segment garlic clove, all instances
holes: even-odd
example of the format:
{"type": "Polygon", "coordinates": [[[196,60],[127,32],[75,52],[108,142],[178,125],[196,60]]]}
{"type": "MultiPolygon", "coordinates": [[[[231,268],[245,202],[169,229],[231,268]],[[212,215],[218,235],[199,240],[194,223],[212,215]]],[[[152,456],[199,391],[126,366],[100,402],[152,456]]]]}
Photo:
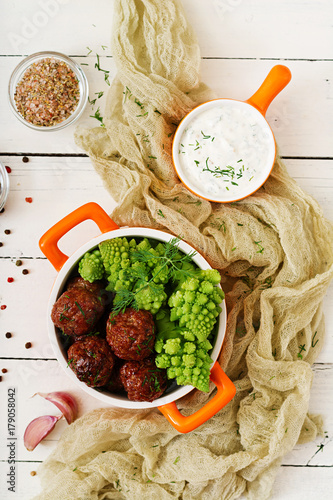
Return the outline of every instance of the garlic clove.
{"type": "Polygon", "coordinates": [[[58,391],[59,392],[52,392],[47,394],[41,393],[35,393],[56,405],[58,409],[62,412],[66,419],[69,425],[76,419],[78,412],[78,406],[76,401],[70,394],[66,392],[62,392],[58,391]]]}
{"type": "Polygon", "coordinates": [[[28,451],[33,451],[38,444],[52,431],[57,421],[61,419],[63,415],[58,416],[42,416],[35,419],[28,425],[25,431],[24,436],[24,445],[28,451]]]}

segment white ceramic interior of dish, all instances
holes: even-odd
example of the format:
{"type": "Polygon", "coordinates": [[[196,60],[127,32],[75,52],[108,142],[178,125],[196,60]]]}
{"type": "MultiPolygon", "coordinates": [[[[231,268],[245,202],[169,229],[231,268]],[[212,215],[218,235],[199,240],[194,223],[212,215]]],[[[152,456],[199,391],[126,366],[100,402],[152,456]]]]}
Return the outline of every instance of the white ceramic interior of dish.
{"type": "Polygon", "coordinates": [[[203,198],[211,201],[220,202],[230,202],[242,199],[250,195],[259,189],[267,179],[271,171],[274,164],[276,153],[276,146],[273,133],[268,123],[262,114],[253,106],[246,102],[229,99],[217,99],[201,104],[189,112],[180,123],[175,133],[173,142],[172,151],[174,166],[179,179],[194,193],[203,198]],[[207,110],[218,106],[223,101],[235,103],[235,106],[250,106],[252,111],[257,117],[258,122],[262,128],[263,133],[268,134],[271,138],[269,152],[269,160],[266,168],[261,171],[255,180],[248,185],[248,189],[243,191],[235,196],[235,194],[226,192],[222,197],[211,198],[207,193],[203,187],[201,188],[194,184],[188,174],[184,170],[179,160],[179,156],[178,152],[180,148],[181,139],[185,130],[190,124],[192,120],[202,114],[207,110]]]}
{"type": "MultiPolygon", "coordinates": [[[[143,237],[154,239],[163,242],[169,241],[173,236],[165,232],[148,228],[121,228],[100,235],[91,240],[81,247],[72,255],[67,260],[60,271],[54,283],[48,304],[47,315],[47,324],[50,341],[56,356],[60,364],[68,376],[86,392],[92,396],[104,402],[114,406],[126,408],[137,409],[150,408],[164,405],[178,399],[193,390],[193,386],[177,386],[168,390],[163,396],[152,402],[138,402],[130,401],[126,396],[114,394],[89,387],[78,379],[67,363],[67,356],[61,344],[60,337],[51,319],[51,313],[53,305],[62,293],[65,285],[72,272],[85,252],[89,251],[98,245],[102,241],[119,237],[143,237]]],[[[226,311],[225,300],[220,305],[222,309],[219,318],[218,330],[215,343],[210,356],[215,363],[220,352],[225,334],[227,316],[226,311]]],[[[212,269],[205,258],[197,253],[193,258],[193,262],[198,265],[201,269],[212,269]]],[[[191,246],[181,240],[179,244],[179,249],[188,254],[194,250],[191,246]]]]}
{"type": "Polygon", "coordinates": [[[31,128],[38,131],[54,131],[62,129],[76,121],[80,117],[83,112],[88,100],[89,88],[88,81],[81,67],[74,61],[67,56],[57,52],[45,51],[32,54],[24,59],[16,66],[11,75],[8,88],[8,92],[9,102],[11,109],[15,115],[22,123],[31,128]],[[14,97],[17,85],[22,78],[26,70],[34,63],[44,58],[54,58],[62,61],[68,65],[75,74],[79,85],[80,99],[78,104],[73,113],[65,120],[53,126],[38,126],[31,123],[24,119],[17,109],[14,97]]]}

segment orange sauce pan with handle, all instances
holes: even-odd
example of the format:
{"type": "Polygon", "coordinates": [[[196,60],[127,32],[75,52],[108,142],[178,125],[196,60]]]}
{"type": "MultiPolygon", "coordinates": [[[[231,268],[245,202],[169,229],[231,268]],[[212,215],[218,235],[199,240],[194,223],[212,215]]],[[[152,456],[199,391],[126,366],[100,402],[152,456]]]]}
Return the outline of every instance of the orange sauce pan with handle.
{"type": "MultiPolygon", "coordinates": [[[[245,101],[239,101],[232,99],[219,98],[201,104],[192,109],[182,120],[178,126],[174,136],[172,150],[173,163],[176,173],[183,184],[194,194],[210,201],[222,203],[228,203],[242,199],[251,195],[262,186],[269,176],[273,168],[276,156],[276,145],[274,135],[265,117],[268,108],[274,98],[284,89],[291,79],[291,73],[288,67],[281,65],[277,65],[272,68],[259,88],[250,98],[245,101]],[[269,158],[271,159],[260,174],[255,186],[249,184],[247,192],[240,196],[235,195],[231,197],[226,193],[225,197],[210,196],[205,192],[204,183],[202,183],[202,188],[200,188],[192,182],[190,174],[186,174],[179,159],[179,152],[181,143],[182,135],[193,119],[199,116],[207,110],[218,106],[225,101],[239,103],[252,106],[260,113],[262,126],[262,130],[269,135],[272,153],[269,158]]],[[[218,144],[218,137],[216,141],[218,144]]]]}
{"type": "MultiPolygon", "coordinates": [[[[176,400],[193,390],[192,386],[180,386],[167,395],[163,395],[152,403],[130,401],[126,398],[97,391],[78,380],[72,370],[68,370],[67,357],[62,347],[55,328],[50,318],[50,314],[54,303],[62,292],[67,281],[73,270],[86,251],[90,250],[102,241],[117,237],[145,237],[169,242],[171,234],[148,228],[120,228],[98,204],[91,202],[80,207],[60,220],[41,237],[39,243],[41,250],[59,273],[52,290],[49,302],[47,315],[49,338],[58,360],[67,375],[85,391],[94,397],[113,406],[136,409],[157,407],[167,419],[179,432],[184,433],[190,432],[205,422],[223,408],[234,397],[236,390],[234,385],[224,372],[217,361],[221,349],[226,327],[226,312],[225,301],[221,304],[222,310],[219,321],[219,327],[215,344],[211,356],[213,363],[209,379],[217,386],[217,394],[196,412],[189,416],[183,416],[179,411],[176,405],[176,400]],[[75,226],[89,219],[94,221],[99,227],[101,234],[83,246],[70,256],[65,255],[59,248],[58,244],[60,239],[75,226]]],[[[208,263],[198,252],[192,259],[202,270],[211,268],[208,263]]],[[[181,241],[179,245],[180,250],[190,253],[195,250],[186,243],[181,241]]]]}

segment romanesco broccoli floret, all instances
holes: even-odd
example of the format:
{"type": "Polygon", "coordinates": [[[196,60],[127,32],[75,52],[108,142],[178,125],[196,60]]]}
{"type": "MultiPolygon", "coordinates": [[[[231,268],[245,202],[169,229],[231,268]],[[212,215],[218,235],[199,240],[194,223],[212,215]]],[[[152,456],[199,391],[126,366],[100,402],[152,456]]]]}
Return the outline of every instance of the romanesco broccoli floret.
{"type": "Polygon", "coordinates": [[[136,290],[134,287],[135,299],[135,306],[139,309],[143,309],[149,311],[153,314],[156,314],[159,310],[164,302],[166,301],[167,297],[162,284],[148,285],[146,286],[139,285],[136,290]]]}
{"type": "Polygon", "coordinates": [[[209,382],[210,368],[212,361],[208,353],[212,348],[211,343],[207,340],[200,342],[187,330],[179,327],[176,322],[171,321],[167,310],[161,309],[156,318],[156,322],[157,332],[155,344],[156,355],[155,362],[158,368],[163,368],[167,369],[167,375],[169,379],[175,379],[179,385],[192,385],[202,391],[208,392],[209,388],[209,382]]]}
{"type": "Polygon", "coordinates": [[[198,341],[203,342],[209,335],[212,330],[221,311],[220,304],[224,297],[224,294],[220,287],[215,286],[220,282],[220,275],[218,271],[210,269],[208,270],[201,270],[196,273],[196,277],[192,277],[182,282],[168,300],[168,304],[171,309],[170,317],[171,321],[179,321],[179,326],[183,327],[194,335],[198,341]]]}
{"type": "Polygon", "coordinates": [[[80,275],[83,279],[88,281],[91,283],[95,281],[100,280],[104,277],[104,267],[100,251],[97,249],[90,252],[86,252],[82,258],[79,263],[78,270],[80,275]]]}
{"type": "Polygon", "coordinates": [[[136,243],[134,239],[129,241],[125,238],[116,238],[103,241],[99,246],[100,251],[109,284],[106,289],[113,291],[117,291],[123,289],[127,290],[131,288],[133,281],[133,273],[131,273],[131,262],[130,255],[133,248],[136,248],[136,243]]]}
{"type": "Polygon", "coordinates": [[[200,270],[198,273],[200,277],[214,285],[218,285],[219,284],[221,280],[221,276],[218,270],[216,269],[207,269],[205,270],[200,270]]]}

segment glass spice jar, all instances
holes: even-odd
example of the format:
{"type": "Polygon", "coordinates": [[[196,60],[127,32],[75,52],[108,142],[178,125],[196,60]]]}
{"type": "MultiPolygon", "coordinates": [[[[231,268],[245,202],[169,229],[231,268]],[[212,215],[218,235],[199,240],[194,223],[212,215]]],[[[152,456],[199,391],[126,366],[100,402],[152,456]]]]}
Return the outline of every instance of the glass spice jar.
{"type": "Polygon", "coordinates": [[[87,78],[79,65],[74,61],[65,55],[57,52],[46,52],[32,54],[19,63],[11,75],[9,83],[9,104],[16,117],[27,126],[35,130],[44,131],[53,131],[62,129],[76,121],[82,113],[87,103],[89,90],[87,78]]]}
{"type": "Polygon", "coordinates": [[[4,208],[8,194],[9,190],[9,178],[8,174],[4,165],[0,162],[0,211],[4,208]]]}

